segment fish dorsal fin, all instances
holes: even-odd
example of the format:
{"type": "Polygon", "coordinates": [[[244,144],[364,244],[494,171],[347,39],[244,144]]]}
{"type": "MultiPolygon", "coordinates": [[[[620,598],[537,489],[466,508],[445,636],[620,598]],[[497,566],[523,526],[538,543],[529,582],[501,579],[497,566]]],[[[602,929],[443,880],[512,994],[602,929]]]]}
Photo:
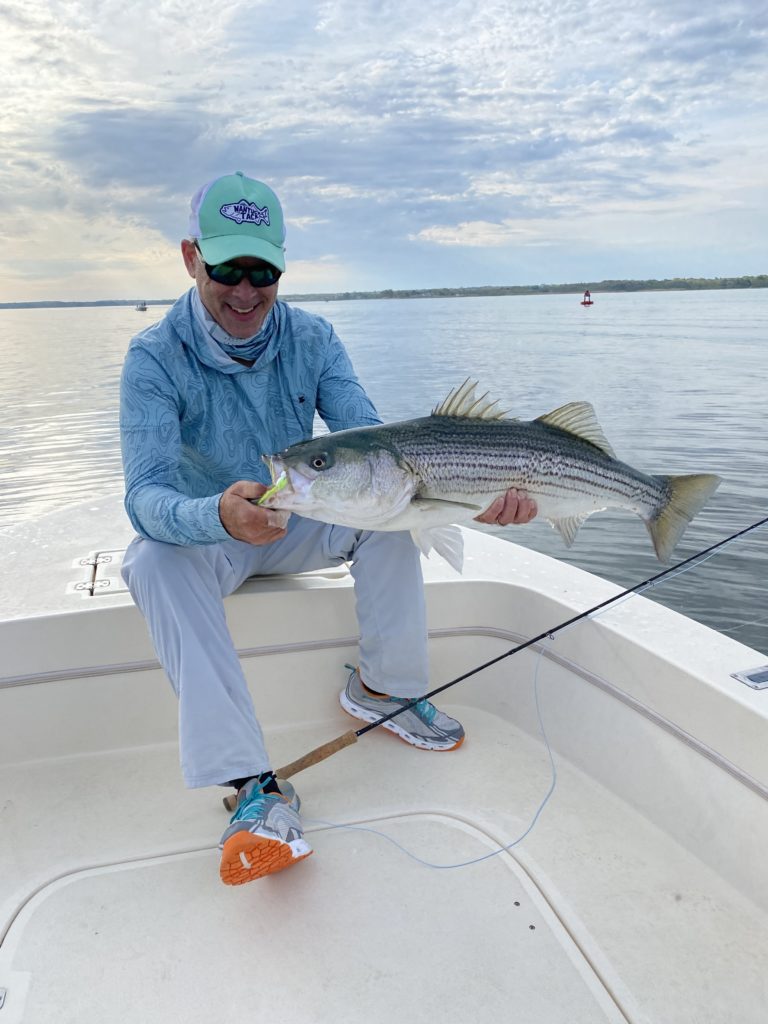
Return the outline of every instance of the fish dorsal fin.
{"type": "Polygon", "coordinates": [[[497,420],[506,418],[506,413],[495,408],[499,402],[489,399],[487,392],[478,398],[474,392],[479,383],[468,378],[461,386],[453,389],[442,403],[435,407],[432,411],[432,416],[446,416],[490,420],[497,420]]]}
{"type": "Polygon", "coordinates": [[[538,417],[537,421],[556,427],[589,442],[612,457],[616,457],[614,450],[606,438],[597,420],[594,409],[589,402],[571,402],[543,416],[538,417]]]}

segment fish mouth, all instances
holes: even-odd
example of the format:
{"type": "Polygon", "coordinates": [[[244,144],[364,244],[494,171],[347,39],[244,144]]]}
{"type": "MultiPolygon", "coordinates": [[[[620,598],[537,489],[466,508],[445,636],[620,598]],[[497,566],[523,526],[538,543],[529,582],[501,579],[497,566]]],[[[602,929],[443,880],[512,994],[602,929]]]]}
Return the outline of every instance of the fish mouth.
{"type": "Polygon", "coordinates": [[[256,501],[260,505],[265,505],[269,506],[273,500],[281,491],[290,486],[288,475],[285,470],[285,467],[281,460],[273,456],[263,455],[262,460],[267,466],[270,473],[271,485],[263,495],[256,501]]]}
{"type": "Polygon", "coordinates": [[[310,476],[301,472],[294,467],[288,467],[278,456],[261,456],[270,471],[272,485],[259,500],[257,504],[275,508],[289,507],[293,499],[300,499],[307,495],[317,474],[310,476]]]}
{"type": "Polygon", "coordinates": [[[272,484],[275,487],[281,475],[285,474],[285,464],[276,456],[263,455],[262,460],[266,465],[269,470],[272,484]]]}

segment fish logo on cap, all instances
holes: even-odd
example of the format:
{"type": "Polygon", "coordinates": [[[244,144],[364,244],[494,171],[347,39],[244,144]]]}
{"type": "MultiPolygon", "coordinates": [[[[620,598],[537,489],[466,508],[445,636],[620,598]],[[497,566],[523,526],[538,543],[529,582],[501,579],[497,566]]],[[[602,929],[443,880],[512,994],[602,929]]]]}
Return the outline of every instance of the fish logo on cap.
{"type": "Polygon", "coordinates": [[[268,206],[261,207],[244,199],[236,203],[225,204],[219,208],[222,216],[239,224],[246,222],[254,224],[255,226],[262,225],[270,226],[270,219],[268,206]]]}

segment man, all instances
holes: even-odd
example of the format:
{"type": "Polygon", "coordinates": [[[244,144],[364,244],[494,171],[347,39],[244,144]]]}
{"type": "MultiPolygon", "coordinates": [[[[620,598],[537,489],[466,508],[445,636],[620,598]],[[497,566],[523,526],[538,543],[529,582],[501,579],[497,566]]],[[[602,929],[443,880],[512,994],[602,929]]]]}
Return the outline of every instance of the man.
{"type": "MultiPolygon", "coordinates": [[[[299,572],[351,561],[360,634],[359,668],[351,674],[340,699],[346,711],[369,722],[429,690],[423,585],[418,551],[407,533],[368,532],[327,525],[252,504],[265,492],[270,477],[260,458],[311,436],[315,410],[332,431],[381,422],[332,327],[327,321],[277,300],[278,281],[285,267],[283,214],[277,196],[264,184],[237,172],[206,183],[191,200],[190,237],[181,242],[182,259],[196,286],[176,302],[163,320],[133,338],[126,357],[121,384],[121,433],[128,514],[138,534],[126,552],[122,574],[148,625],[157,654],[178,696],[181,764],[186,786],[233,785],[238,791],[238,807],[221,841],[221,880],[237,885],[295,864],[312,852],[302,833],[298,798],[289,783],[277,784],[243,673],[226,624],[222,600],[251,575],[299,572]]],[[[432,750],[455,750],[465,738],[461,725],[424,700],[389,724],[404,741],[432,750]]],[[[479,520],[504,524],[529,521],[536,512],[533,502],[512,492],[496,500],[479,520]]]]}

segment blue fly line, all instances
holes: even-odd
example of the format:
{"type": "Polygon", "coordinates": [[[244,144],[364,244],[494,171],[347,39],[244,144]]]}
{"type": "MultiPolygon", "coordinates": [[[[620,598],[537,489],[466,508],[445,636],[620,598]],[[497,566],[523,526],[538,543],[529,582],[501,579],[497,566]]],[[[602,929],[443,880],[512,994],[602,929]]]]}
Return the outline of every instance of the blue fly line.
{"type": "Polygon", "coordinates": [[[539,700],[538,675],[542,655],[544,650],[543,645],[538,654],[534,671],[533,690],[539,728],[546,747],[551,769],[550,784],[546,794],[540,803],[525,831],[513,841],[481,856],[457,863],[443,864],[433,863],[418,856],[388,834],[369,826],[350,824],[342,824],[316,819],[308,820],[308,824],[320,824],[332,830],[338,829],[367,832],[385,839],[414,861],[428,868],[439,870],[449,870],[466,867],[480,863],[510,850],[521,843],[534,828],[556,788],[557,772],[555,761],[542,718],[539,700]]]}
{"type": "MultiPolygon", "coordinates": [[[[557,786],[557,768],[541,712],[539,689],[539,670],[546,642],[554,642],[554,633],[541,637],[533,678],[533,692],[538,724],[550,764],[550,785],[526,828],[516,839],[481,856],[450,864],[440,864],[429,861],[419,856],[389,835],[370,826],[336,823],[319,819],[308,819],[308,824],[321,825],[329,829],[366,832],[386,840],[411,859],[428,868],[438,870],[451,870],[476,865],[511,850],[520,844],[533,831],[557,786]]],[[[753,530],[768,524],[768,517],[757,522],[707,549],[692,556],[677,566],[667,570],[627,591],[589,613],[577,617],[556,628],[558,633],[574,626],[583,618],[596,618],[613,608],[633,597],[681,575],[711,559],[715,554],[753,530]]]]}

